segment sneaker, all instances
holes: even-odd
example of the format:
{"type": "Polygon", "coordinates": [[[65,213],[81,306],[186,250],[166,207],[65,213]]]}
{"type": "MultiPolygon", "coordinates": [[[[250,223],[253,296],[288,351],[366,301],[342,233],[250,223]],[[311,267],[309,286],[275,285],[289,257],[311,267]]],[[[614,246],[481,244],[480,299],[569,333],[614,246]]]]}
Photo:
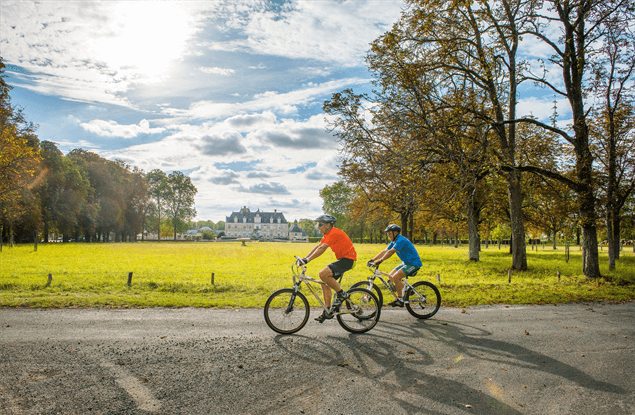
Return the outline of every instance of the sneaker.
{"type": "Polygon", "coordinates": [[[340,290],[342,291],[337,292],[335,298],[335,299],[331,307],[332,310],[339,310],[339,308],[345,300],[349,298],[348,292],[347,294],[344,290],[340,290]]]}
{"type": "Polygon", "coordinates": [[[323,312],[321,315],[314,319],[314,320],[320,322],[318,323],[323,323],[325,320],[334,318],[332,317],[334,316],[330,313],[325,312],[327,311],[323,311],[323,312]]]}
{"type": "Polygon", "coordinates": [[[392,307],[404,307],[404,302],[401,300],[397,299],[389,303],[388,305],[392,307]]]}

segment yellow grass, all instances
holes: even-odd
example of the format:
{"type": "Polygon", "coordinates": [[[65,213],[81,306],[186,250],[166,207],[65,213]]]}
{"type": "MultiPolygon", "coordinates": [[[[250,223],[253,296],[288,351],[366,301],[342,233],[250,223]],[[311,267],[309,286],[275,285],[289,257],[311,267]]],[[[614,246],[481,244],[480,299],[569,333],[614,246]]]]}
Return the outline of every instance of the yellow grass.
{"type": "MultiPolygon", "coordinates": [[[[0,307],[26,306],[31,307],[147,307],[158,306],[181,307],[262,307],[270,293],[280,288],[291,286],[291,266],[293,255],[304,256],[313,245],[307,244],[249,242],[245,247],[236,242],[196,243],[140,243],[78,244],[41,244],[35,253],[32,245],[5,246],[0,256],[0,307]],[[127,285],[129,272],[133,273],[131,286],[127,285]],[[52,274],[52,284],[47,286],[48,274],[52,274]],[[210,282],[214,272],[214,285],[210,282]]],[[[424,264],[415,280],[426,279],[440,286],[444,306],[467,306],[476,304],[561,303],[576,301],[625,301],[635,299],[635,255],[625,250],[615,272],[609,273],[606,267],[606,250],[602,253],[603,273],[611,280],[589,281],[581,275],[581,260],[579,250],[572,248],[569,264],[564,261],[564,248],[554,251],[550,249],[527,250],[529,271],[512,273],[512,284],[508,282],[507,268],[511,265],[511,256],[493,245],[481,252],[481,261],[475,263],[467,261],[467,247],[446,247],[417,246],[424,264]]],[[[346,274],[343,285],[347,287],[367,277],[370,272],[363,264],[382,249],[384,245],[356,244],[359,260],[356,268],[346,274]]],[[[309,265],[309,274],[315,276],[320,269],[335,259],[329,251],[309,265]]],[[[399,262],[396,256],[381,267],[388,271],[399,262]]],[[[385,292],[385,301],[389,301],[389,293],[385,292]]]]}

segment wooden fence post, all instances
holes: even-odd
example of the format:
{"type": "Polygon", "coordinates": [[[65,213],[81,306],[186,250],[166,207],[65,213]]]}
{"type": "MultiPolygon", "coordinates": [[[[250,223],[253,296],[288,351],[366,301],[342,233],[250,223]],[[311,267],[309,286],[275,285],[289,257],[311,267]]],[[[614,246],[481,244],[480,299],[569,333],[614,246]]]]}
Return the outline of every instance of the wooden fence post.
{"type": "Polygon", "coordinates": [[[52,281],[52,275],[50,272],[48,275],[48,280],[46,285],[45,286],[45,287],[49,287],[51,285],[52,281]]]}
{"type": "Polygon", "coordinates": [[[560,284],[561,278],[561,274],[559,270],[557,272],[558,281],[560,284]]]}
{"type": "Polygon", "coordinates": [[[508,283],[511,283],[511,269],[508,269],[508,283]]]}
{"type": "Polygon", "coordinates": [[[438,273],[437,276],[437,280],[440,285],[440,273],[438,273]]]}
{"type": "Polygon", "coordinates": [[[212,271],[211,276],[211,285],[214,285],[214,281],[215,275],[212,271]]]}
{"type": "Polygon", "coordinates": [[[130,286],[131,286],[132,279],[133,273],[134,272],[129,272],[128,277],[127,285],[130,286]]]}

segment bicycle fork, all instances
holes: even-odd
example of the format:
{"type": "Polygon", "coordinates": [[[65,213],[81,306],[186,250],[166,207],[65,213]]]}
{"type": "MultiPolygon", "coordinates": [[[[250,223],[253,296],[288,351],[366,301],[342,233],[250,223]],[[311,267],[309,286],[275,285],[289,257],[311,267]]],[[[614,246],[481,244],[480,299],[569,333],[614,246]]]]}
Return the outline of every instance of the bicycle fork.
{"type": "Polygon", "coordinates": [[[300,283],[296,283],[293,288],[293,293],[290,298],[289,303],[285,311],[286,313],[290,313],[293,309],[293,305],[295,301],[299,287],[300,283]]]}

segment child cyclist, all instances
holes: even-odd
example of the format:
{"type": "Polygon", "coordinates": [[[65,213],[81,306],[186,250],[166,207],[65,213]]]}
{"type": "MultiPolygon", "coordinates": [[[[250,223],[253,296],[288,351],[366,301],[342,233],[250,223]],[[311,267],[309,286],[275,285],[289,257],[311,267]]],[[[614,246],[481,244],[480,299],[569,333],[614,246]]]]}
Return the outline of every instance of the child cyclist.
{"type": "Polygon", "coordinates": [[[323,268],[319,273],[319,277],[327,285],[322,285],[324,302],[329,311],[325,311],[318,317],[315,320],[322,323],[327,319],[333,318],[332,311],[336,311],[349,296],[340,286],[334,276],[338,276],[353,268],[357,259],[357,255],[351,240],[343,230],[333,227],[337,219],[331,215],[325,214],[317,218],[318,228],[323,236],[320,242],[303,258],[297,261],[300,265],[304,265],[321,255],[330,247],[336,257],[336,261],[323,268]],[[331,309],[331,289],[336,290],[336,297],[331,309]]]}
{"type": "Polygon", "coordinates": [[[422,265],[419,255],[414,246],[407,238],[400,234],[401,228],[395,224],[391,224],[384,230],[391,242],[388,246],[373,258],[368,261],[367,265],[373,265],[377,267],[384,261],[392,256],[396,252],[402,263],[396,267],[389,273],[390,279],[394,284],[398,295],[398,299],[388,304],[391,306],[403,307],[404,304],[402,296],[402,292],[404,285],[401,280],[417,271],[422,265]]]}

